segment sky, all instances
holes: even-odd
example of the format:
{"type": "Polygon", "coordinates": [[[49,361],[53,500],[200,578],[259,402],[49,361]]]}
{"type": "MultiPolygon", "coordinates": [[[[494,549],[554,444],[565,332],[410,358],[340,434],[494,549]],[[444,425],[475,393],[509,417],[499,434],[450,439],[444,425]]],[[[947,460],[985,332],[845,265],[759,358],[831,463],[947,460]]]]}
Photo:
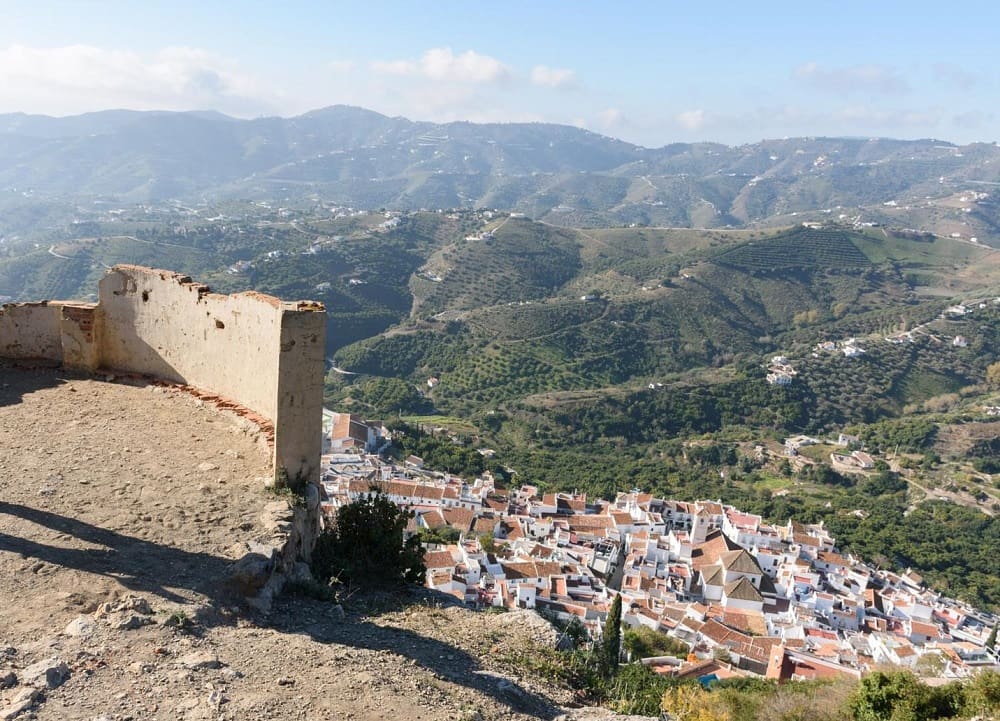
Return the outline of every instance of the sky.
{"type": "Polygon", "coordinates": [[[62,116],[105,109],[214,110],[238,117],[291,116],[329,105],[349,104],[415,120],[493,122],[550,122],[574,125],[649,147],[704,140],[736,145],[771,138],[806,136],[933,138],[959,143],[1000,140],[1000,3],[970,0],[947,7],[918,0],[710,2],[562,2],[554,0],[490,2],[337,1],[117,0],[0,0],[0,113],[23,112],[62,116]]]}

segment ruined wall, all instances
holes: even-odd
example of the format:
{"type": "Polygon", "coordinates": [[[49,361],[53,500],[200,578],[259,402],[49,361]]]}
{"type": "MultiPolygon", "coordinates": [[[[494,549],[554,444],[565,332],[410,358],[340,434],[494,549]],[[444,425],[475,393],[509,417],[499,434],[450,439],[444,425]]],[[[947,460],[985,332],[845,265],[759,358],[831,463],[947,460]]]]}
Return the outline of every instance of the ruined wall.
{"type": "Polygon", "coordinates": [[[0,357],[22,360],[31,360],[62,361],[62,350],[59,311],[58,307],[44,302],[38,303],[8,304],[0,307],[0,357]]]}
{"type": "Polygon", "coordinates": [[[173,272],[121,265],[112,269],[100,282],[98,305],[102,324],[100,353],[102,367],[144,374],[207,389],[247,406],[275,422],[275,471],[279,475],[284,471],[291,482],[318,480],[321,439],[322,389],[324,369],[325,313],[319,304],[286,302],[253,291],[228,296],[211,293],[208,287],[173,272]]]}
{"type": "Polygon", "coordinates": [[[0,307],[0,357],[21,360],[58,362],[68,367],[89,370],[98,368],[99,342],[99,318],[94,304],[53,301],[42,301],[35,303],[11,304],[0,307]]]}
{"type": "Polygon", "coordinates": [[[71,303],[58,303],[63,365],[74,369],[89,370],[98,368],[100,364],[100,345],[101,317],[95,304],[71,303]]]}
{"type": "Polygon", "coordinates": [[[100,282],[97,305],[53,302],[6,305],[0,313],[0,357],[53,361],[84,370],[112,370],[164,379],[215,393],[250,409],[271,420],[275,428],[274,465],[276,481],[297,484],[319,481],[325,336],[325,313],[321,304],[283,302],[271,296],[250,292],[232,295],[212,294],[207,287],[177,273],[121,264],[110,270],[100,282]]]}
{"type": "Polygon", "coordinates": [[[99,306],[104,325],[101,347],[101,362],[103,367],[157,377],[213,391],[239,402],[269,418],[275,419],[277,411],[278,362],[282,320],[281,303],[272,297],[265,300],[246,294],[227,296],[210,293],[208,287],[178,274],[129,266],[116,266],[99,282],[99,306]]]}

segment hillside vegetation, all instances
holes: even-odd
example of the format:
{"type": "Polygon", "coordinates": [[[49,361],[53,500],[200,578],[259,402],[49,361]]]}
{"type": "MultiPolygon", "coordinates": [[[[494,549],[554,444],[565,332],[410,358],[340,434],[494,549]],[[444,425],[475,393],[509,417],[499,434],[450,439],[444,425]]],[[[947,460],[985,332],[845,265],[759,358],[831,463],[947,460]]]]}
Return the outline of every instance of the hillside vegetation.
{"type": "MultiPolygon", "coordinates": [[[[497,475],[607,495],[639,485],[670,496],[718,497],[777,519],[814,515],[840,527],[845,544],[916,566],[980,602],[1000,603],[986,564],[1000,551],[1000,541],[986,543],[984,556],[959,542],[957,555],[937,559],[913,549],[915,506],[944,497],[993,514],[1000,510],[987,434],[974,430],[988,405],[1000,405],[999,374],[988,375],[1000,340],[1000,263],[993,249],[921,233],[837,225],[732,231],[652,228],[570,229],[495,212],[359,212],[312,201],[291,207],[231,202],[199,209],[177,204],[96,212],[91,220],[8,237],[0,249],[0,295],[15,297],[89,297],[105,267],[120,261],[180,269],[226,293],[252,288],[291,298],[311,297],[325,302],[329,312],[327,404],[374,417],[408,416],[411,422],[460,427],[468,449],[484,445],[497,451],[497,475]],[[843,430],[859,434],[870,447],[913,456],[892,459],[907,475],[903,494],[892,482],[874,487],[827,469],[829,449],[788,467],[753,449],[799,433],[835,435],[843,430]],[[850,519],[849,513],[875,502],[894,515],[883,526],[903,529],[899,538],[850,519]],[[774,355],[794,370],[789,385],[771,385],[766,378],[774,355]],[[905,422],[936,430],[920,434],[891,424],[905,422]]],[[[965,539],[993,537],[996,520],[973,532],[977,510],[948,521],[965,539]]]]}

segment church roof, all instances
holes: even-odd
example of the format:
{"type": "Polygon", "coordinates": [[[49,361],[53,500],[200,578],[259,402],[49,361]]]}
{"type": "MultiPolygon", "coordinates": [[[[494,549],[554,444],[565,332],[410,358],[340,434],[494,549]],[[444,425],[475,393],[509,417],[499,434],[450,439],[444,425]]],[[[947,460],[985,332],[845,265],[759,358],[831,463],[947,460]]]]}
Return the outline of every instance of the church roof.
{"type": "Polygon", "coordinates": [[[740,550],[728,551],[721,554],[720,559],[725,569],[732,572],[758,575],[762,575],[763,572],[755,558],[745,550],[741,549],[740,550]]]}
{"type": "Polygon", "coordinates": [[[734,600],[741,600],[762,603],[764,599],[749,580],[745,576],[726,585],[724,589],[726,598],[734,600]]]}
{"type": "Polygon", "coordinates": [[[723,569],[716,565],[702,570],[702,585],[722,586],[724,582],[723,575],[723,569]]]}
{"type": "Polygon", "coordinates": [[[723,553],[736,550],[743,550],[741,546],[732,541],[721,532],[717,530],[707,535],[705,542],[699,544],[692,549],[691,564],[695,570],[700,570],[709,565],[715,564],[723,553]]]}

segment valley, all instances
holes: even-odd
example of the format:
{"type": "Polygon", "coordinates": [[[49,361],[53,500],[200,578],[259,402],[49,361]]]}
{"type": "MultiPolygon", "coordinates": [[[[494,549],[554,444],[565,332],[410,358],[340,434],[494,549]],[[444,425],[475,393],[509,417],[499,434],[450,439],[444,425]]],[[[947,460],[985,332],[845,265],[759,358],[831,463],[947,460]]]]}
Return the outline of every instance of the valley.
{"type": "Polygon", "coordinates": [[[495,450],[490,466],[501,478],[606,496],[634,486],[670,494],[718,497],[775,520],[789,514],[827,520],[854,549],[919,568],[939,583],[954,567],[965,571],[950,581],[977,603],[1000,601],[995,578],[972,582],[967,570],[988,567],[966,552],[934,574],[932,562],[915,555],[905,537],[894,547],[852,511],[871,506],[901,514],[892,523],[908,529],[926,506],[957,503],[955,525],[993,517],[998,499],[988,444],[957,441],[984,423],[1000,399],[994,367],[1000,335],[1000,264],[995,251],[984,245],[892,228],[813,223],[773,229],[566,228],[499,211],[364,211],[318,202],[287,207],[261,201],[199,206],[172,203],[89,211],[69,223],[8,239],[0,265],[0,292],[11,297],[81,297],[110,264],[128,262],[180,269],[224,292],[255,289],[285,297],[310,297],[324,302],[329,311],[327,405],[359,414],[445,428],[462,443],[495,450]],[[879,469],[843,474],[830,467],[829,453],[786,460],[780,451],[782,438],[842,433],[856,436],[880,461],[879,469]],[[782,357],[787,379],[773,377],[773,357],[782,357]]]}

